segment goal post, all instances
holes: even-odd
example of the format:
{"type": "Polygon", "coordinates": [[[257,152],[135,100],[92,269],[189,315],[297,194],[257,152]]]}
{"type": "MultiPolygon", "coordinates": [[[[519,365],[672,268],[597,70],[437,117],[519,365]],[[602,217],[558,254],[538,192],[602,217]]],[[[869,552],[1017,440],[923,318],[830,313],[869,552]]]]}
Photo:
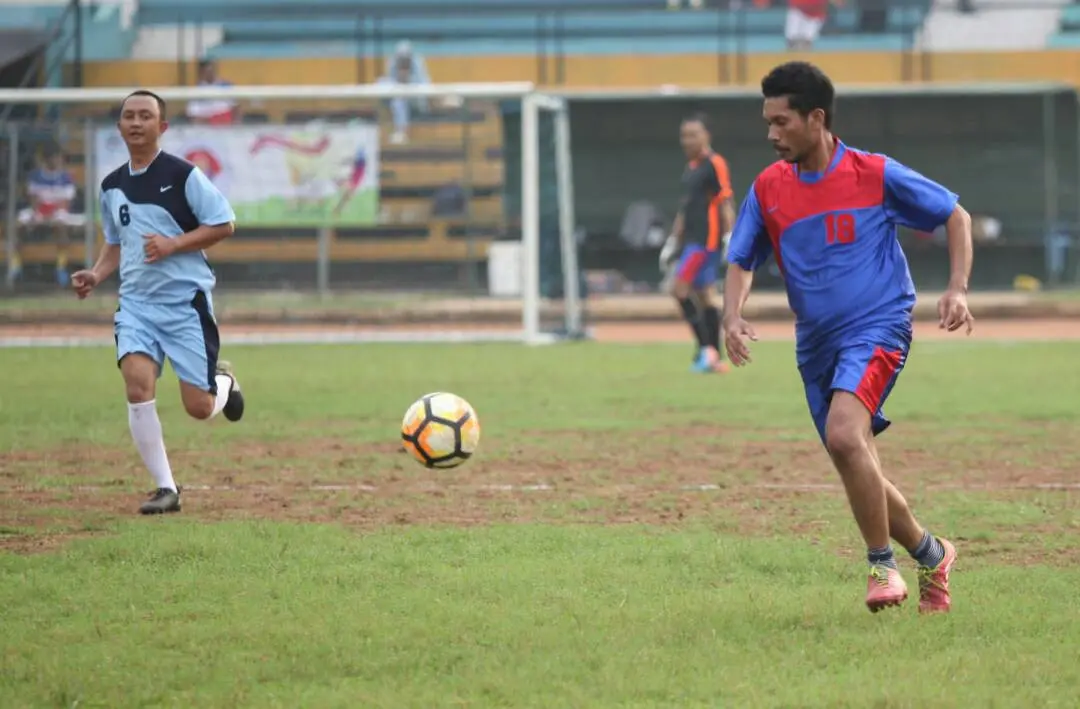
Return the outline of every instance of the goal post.
{"type": "Polygon", "coordinates": [[[98,191],[101,177],[127,160],[116,126],[121,100],[136,88],[150,89],[166,100],[169,125],[161,146],[197,164],[227,196],[237,212],[237,234],[207,253],[219,276],[215,299],[224,320],[266,319],[274,312],[292,321],[349,323],[348,332],[319,340],[510,341],[540,344],[584,335],[567,101],[539,91],[530,82],[405,85],[394,84],[0,89],[0,105],[11,106],[0,126],[8,194],[1,196],[8,288],[18,298],[38,292],[51,277],[53,232],[66,232],[74,262],[91,264],[101,243],[98,191]],[[56,152],[78,188],[79,226],[59,225],[32,210],[26,196],[28,185],[56,152]],[[506,140],[507,112],[498,107],[508,104],[520,115],[520,130],[506,140]],[[228,122],[205,117],[214,110],[231,115],[228,122]],[[543,289],[557,270],[562,286],[543,289]]]}

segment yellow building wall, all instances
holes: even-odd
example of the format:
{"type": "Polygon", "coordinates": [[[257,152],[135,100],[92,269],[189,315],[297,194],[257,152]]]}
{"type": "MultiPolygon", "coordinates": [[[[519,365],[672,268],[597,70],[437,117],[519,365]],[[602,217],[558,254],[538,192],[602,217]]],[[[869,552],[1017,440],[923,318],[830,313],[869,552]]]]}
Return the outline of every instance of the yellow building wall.
{"type": "MultiPolygon", "coordinates": [[[[772,66],[797,57],[809,59],[822,67],[838,83],[890,83],[913,77],[942,82],[1005,81],[1044,81],[1065,82],[1080,86],[1080,50],[1045,50],[1025,52],[993,52],[937,53],[905,57],[895,52],[780,54],[754,54],[739,58],[712,54],[592,56],[569,56],[562,63],[562,85],[571,88],[636,88],[668,84],[703,87],[742,83],[753,87],[772,66]]],[[[220,61],[221,74],[236,84],[351,84],[360,81],[361,64],[355,57],[251,60],[233,59],[220,61]]],[[[484,82],[529,81],[542,85],[557,84],[559,63],[552,57],[508,56],[504,57],[432,57],[427,61],[433,78],[439,82],[484,82]]],[[[178,62],[164,61],[89,62],[84,68],[85,84],[98,87],[171,86],[181,83],[182,75],[190,85],[195,77],[194,62],[181,68],[178,62]]],[[[368,81],[379,73],[380,63],[368,58],[363,65],[368,81]]]]}

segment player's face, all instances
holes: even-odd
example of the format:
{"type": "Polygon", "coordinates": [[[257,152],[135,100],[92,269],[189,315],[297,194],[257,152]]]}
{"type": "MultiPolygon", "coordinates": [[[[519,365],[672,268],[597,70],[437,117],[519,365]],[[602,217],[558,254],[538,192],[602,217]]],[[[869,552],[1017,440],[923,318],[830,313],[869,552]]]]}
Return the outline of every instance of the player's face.
{"type": "Polygon", "coordinates": [[[786,97],[766,98],[764,102],[763,116],[768,126],[768,139],[781,160],[791,163],[797,163],[812,150],[814,143],[814,128],[816,121],[814,112],[805,117],[791,108],[786,97]]]}
{"type": "Polygon", "coordinates": [[[127,99],[122,107],[120,119],[118,125],[122,137],[129,148],[137,148],[155,146],[161,135],[167,128],[167,123],[162,119],[158,102],[151,96],[134,96],[127,99]]]}
{"type": "Polygon", "coordinates": [[[697,121],[687,121],[682,124],[680,131],[680,140],[682,148],[688,158],[693,159],[701,155],[708,144],[708,134],[701,122],[697,121]]]}

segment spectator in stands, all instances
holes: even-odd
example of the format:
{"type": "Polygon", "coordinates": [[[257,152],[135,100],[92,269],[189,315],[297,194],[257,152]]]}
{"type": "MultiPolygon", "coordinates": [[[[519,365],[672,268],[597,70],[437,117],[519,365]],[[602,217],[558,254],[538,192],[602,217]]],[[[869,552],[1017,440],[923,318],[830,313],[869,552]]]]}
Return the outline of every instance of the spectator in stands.
{"type": "MultiPolygon", "coordinates": [[[[404,41],[398,44],[394,54],[387,62],[386,74],[377,81],[380,85],[398,85],[425,86],[431,83],[423,58],[414,52],[409,42],[404,41]]],[[[413,98],[395,97],[388,101],[393,123],[393,132],[390,142],[401,145],[408,141],[408,129],[412,110],[427,111],[428,103],[425,98],[413,98]]]]}
{"type": "MultiPolygon", "coordinates": [[[[62,153],[57,146],[48,146],[42,152],[38,161],[38,167],[30,173],[27,184],[28,207],[20,210],[17,216],[20,228],[17,234],[26,233],[39,226],[47,227],[56,245],[55,275],[59,285],[66,286],[69,280],[68,265],[68,246],[71,228],[85,224],[85,216],[71,213],[72,204],[76,196],[76,186],[72,173],[65,167],[62,153]]],[[[10,285],[21,277],[22,263],[20,251],[20,240],[16,238],[13,257],[9,263],[7,277],[10,285]]]]}
{"type": "Polygon", "coordinates": [[[804,51],[812,48],[828,16],[830,4],[842,7],[842,0],[789,0],[789,7],[785,27],[785,33],[788,49],[794,51],[804,51]]]}
{"type": "MultiPolygon", "coordinates": [[[[239,112],[236,102],[227,99],[217,100],[199,100],[188,102],[186,109],[186,115],[192,123],[215,125],[228,125],[234,123],[238,118],[239,112]]],[[[202,60],[199,65],[198,87],[229,87],[231,83],[220,78],[216,64],[213,60],[202,60]]]]}

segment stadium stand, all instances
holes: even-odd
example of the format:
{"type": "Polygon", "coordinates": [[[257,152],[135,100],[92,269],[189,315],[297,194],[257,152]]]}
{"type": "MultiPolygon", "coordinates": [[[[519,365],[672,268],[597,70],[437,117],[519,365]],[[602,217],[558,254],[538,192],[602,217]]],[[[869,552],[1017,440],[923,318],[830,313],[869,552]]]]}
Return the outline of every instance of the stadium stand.
{"type": "MultiPolygon", "coordinates": [[[[634,41],[634,51],[655,54],[718,51],[770,52],[783,50],[786,11],[783,7],[672,12],[655,0],[584,0],[570,4],[563,0],[491,0],[462,6],[455,2],[423,0],[357,4],[341,0],[321,1],[319,13],[312,13],[309,4],[284,0],[258,4],[248,0],[142,0],[139,12],[140,24],[148,26],[188,23],[220,29],[222,42],[206,50],[215,58],[353,55],[359,42],[370,41],[384,54],[387,46],[407,37],[425,56],[495,55],[534,54],[544,41],[557,42],[559,51],[572,55],[626,54],[628,42],[634,41]]],[[[818,49],[840,51],[899,48],[910,44],[930,5],[920,0],[907,6],[890,8],[884,32],[859,32],[857,10],[842,7],[833,13],[818,49]]]]}
{"type": "Polygon", "coordinates": [[[1055,34],[1059,24],[1063,8],[1068,16],[1068,0],[1034,0],[1028,3],[1015,0],[981,0],[972,6],[971,11],[964,11],[954,2],[937,2],[930,10],[919,38],[919,45],[926,51],[938,52],[1038,50],[1048,46],[1058,46],[1055,34]]]}
{"type": "MultiPolygon", "coordinates": [[[[413,128],[414,140],[408,145],[391,145],[388,141],[389,131],[384,131],[380,154],[380,224],[369,228],[338,228],[334,234],[332,253],[335,260],[376,263],[428,262],[479,263],[485,259],[487,246],[502,224],[503,170],[499,119],[494,105],[475,105],[464,111],[433,110],[418,118],[413,128]],[[445,185],[469,184],[467,203],[460,214],[433,216],[433,199],[445,185]]],[[[282,262],[314,260],[317,233],[311,229],[260,228],[247,226],[215,251],[215,262],[282,262]]],[[[247,123],[299,123],[314,117],[333,120],[344,118],[314,104],[300,109],[285,102],[274,102],[261,111],[246,109],[241,117],[247,123]]],[[[59,140],[77,184],[82,186],[85,174],[84,145],[79,131],[72,130],[59,140]]],[[[28,263],[43,263],[53,258],[49,243],[28,244],[23,260],[28,263]]],[[[67,122],[87,118],[104,123],[116,118],[112,113],[71,112],[64,117],[67,122]]],[[[350,112],[347,119],[372,118],[372,113],[350,112]]],[[[74,246],[70,256],[76,261],[82,258],[81,246],[74,246]]],[[[183,116],[174,111],[173,124],[185,123],[183,116]]],[[[32,142],[25,160],[32,161],[35,147],[32,142]]]]}
{"type": "Polygon", "coordinates": [[[1049,42],[1050,48],[1064,48],[1073,49],[1080,48],[1080,4],[1063,0],[1061,3],[1062,7],[1060,15],[1060,21],[1057,32],[1052,35],[1049,42]]]}
{"type": "MultiPolygon", "coordinates": [[[[83,11],[88,32],[84,59],[139,58],[141,53],[159,53],[171,43],[189,43],[198,35],[203,53],[216,58],[355,56],[359,43],[369,43],[371,50],[383,56],[399,39],[410,39],[424,56],[533,55],[543,46],[571,55],[625,54],[633,41],[635,53],[662,54],[722,51],[772,52],[784,50],[785,7],[757,8],[751,5],[735,10],[668,11],[660,0],[490,0],[463,5],[449,0],[404,0],[357,3],[344,0],[319,0],[315,4],[293,0],[140,0],[132,17],[127,17],[121,3],[86,4],[83,11]]],[[[889,9],[883,32],[859,31],[857,10],[846,7],[834,10],[818,48],[823,51],[859,51],[907,47],[928,12],[929,0],[913,0],[889,9]]],[[[44,27],[58,16],[62,5],[4,4],[0,25],[44,27]]]]}
{"type": "MultiPolygon", "coordinates": [[[[381,74],[384,61],[399,41],[407,40],[425,57],[434,82],[527,80],[574,87],[658,85],[664,83],[703,85],[750,83],[785,56],[785,3],[705,2],[703,8],[670,10],[664,0],[451,0],[126,0],[83,4],[82,81],[93,86],[162,86],[194,83],[197,58],[216,58],[224,78],[235,84],[367,83],[381,74]]],[[[968,80],[1080,80],[1080,69],[1054,61],[1054,52],[1027,51],[1043,47],[1080,48],[1080,6],[1061,0],[980,0],[974,12],[959,12],[955,1],[904,0],[887,8],[882,26],[868,27],[855,1],[833,10],[814,51],[814,59],[841,82],[923,79],[968,80]],[[905,77],[906,68],[916,66],[923,74],[905,77]]],[[[486,245],[505,228],[502,123],[497,106],[473,103],[464,109],[435,108],[415,118],[415,138],[407,145],[391,145],[386,130],[380,155],[381,219],[378,227],[338,230],[333,244],[334,259],[378,262],[431,261],[480,263],[486,256],[486,245]],[[432,217],[434,197],[449,184],[469,182],[466,215],[432,217]]],[[[245,229],[215,254],[216,261],[311,260],[317,248],[314,229],[245,229]]],[[[245,123],[301,122],[317,118],[336,121],[374,118],[376,105],[343,109],[342,104],[277,102],[241,107],[245,123]]],[[[35,4],[0,0],[0,29],[46,32],[65,12],[65,3],[35,4]]],[[[59,138],[80,186],[84,148],[79,130],[59,138]]],[[[114,116],[100,110],[62,115],[61,124],[85,118],[108,123],[114,116]]],[[[183,121],[183,107],[175,106],[172,120],[183,121]]],[[[39,258],[51,258],[43,245],[39,258]]]]}

